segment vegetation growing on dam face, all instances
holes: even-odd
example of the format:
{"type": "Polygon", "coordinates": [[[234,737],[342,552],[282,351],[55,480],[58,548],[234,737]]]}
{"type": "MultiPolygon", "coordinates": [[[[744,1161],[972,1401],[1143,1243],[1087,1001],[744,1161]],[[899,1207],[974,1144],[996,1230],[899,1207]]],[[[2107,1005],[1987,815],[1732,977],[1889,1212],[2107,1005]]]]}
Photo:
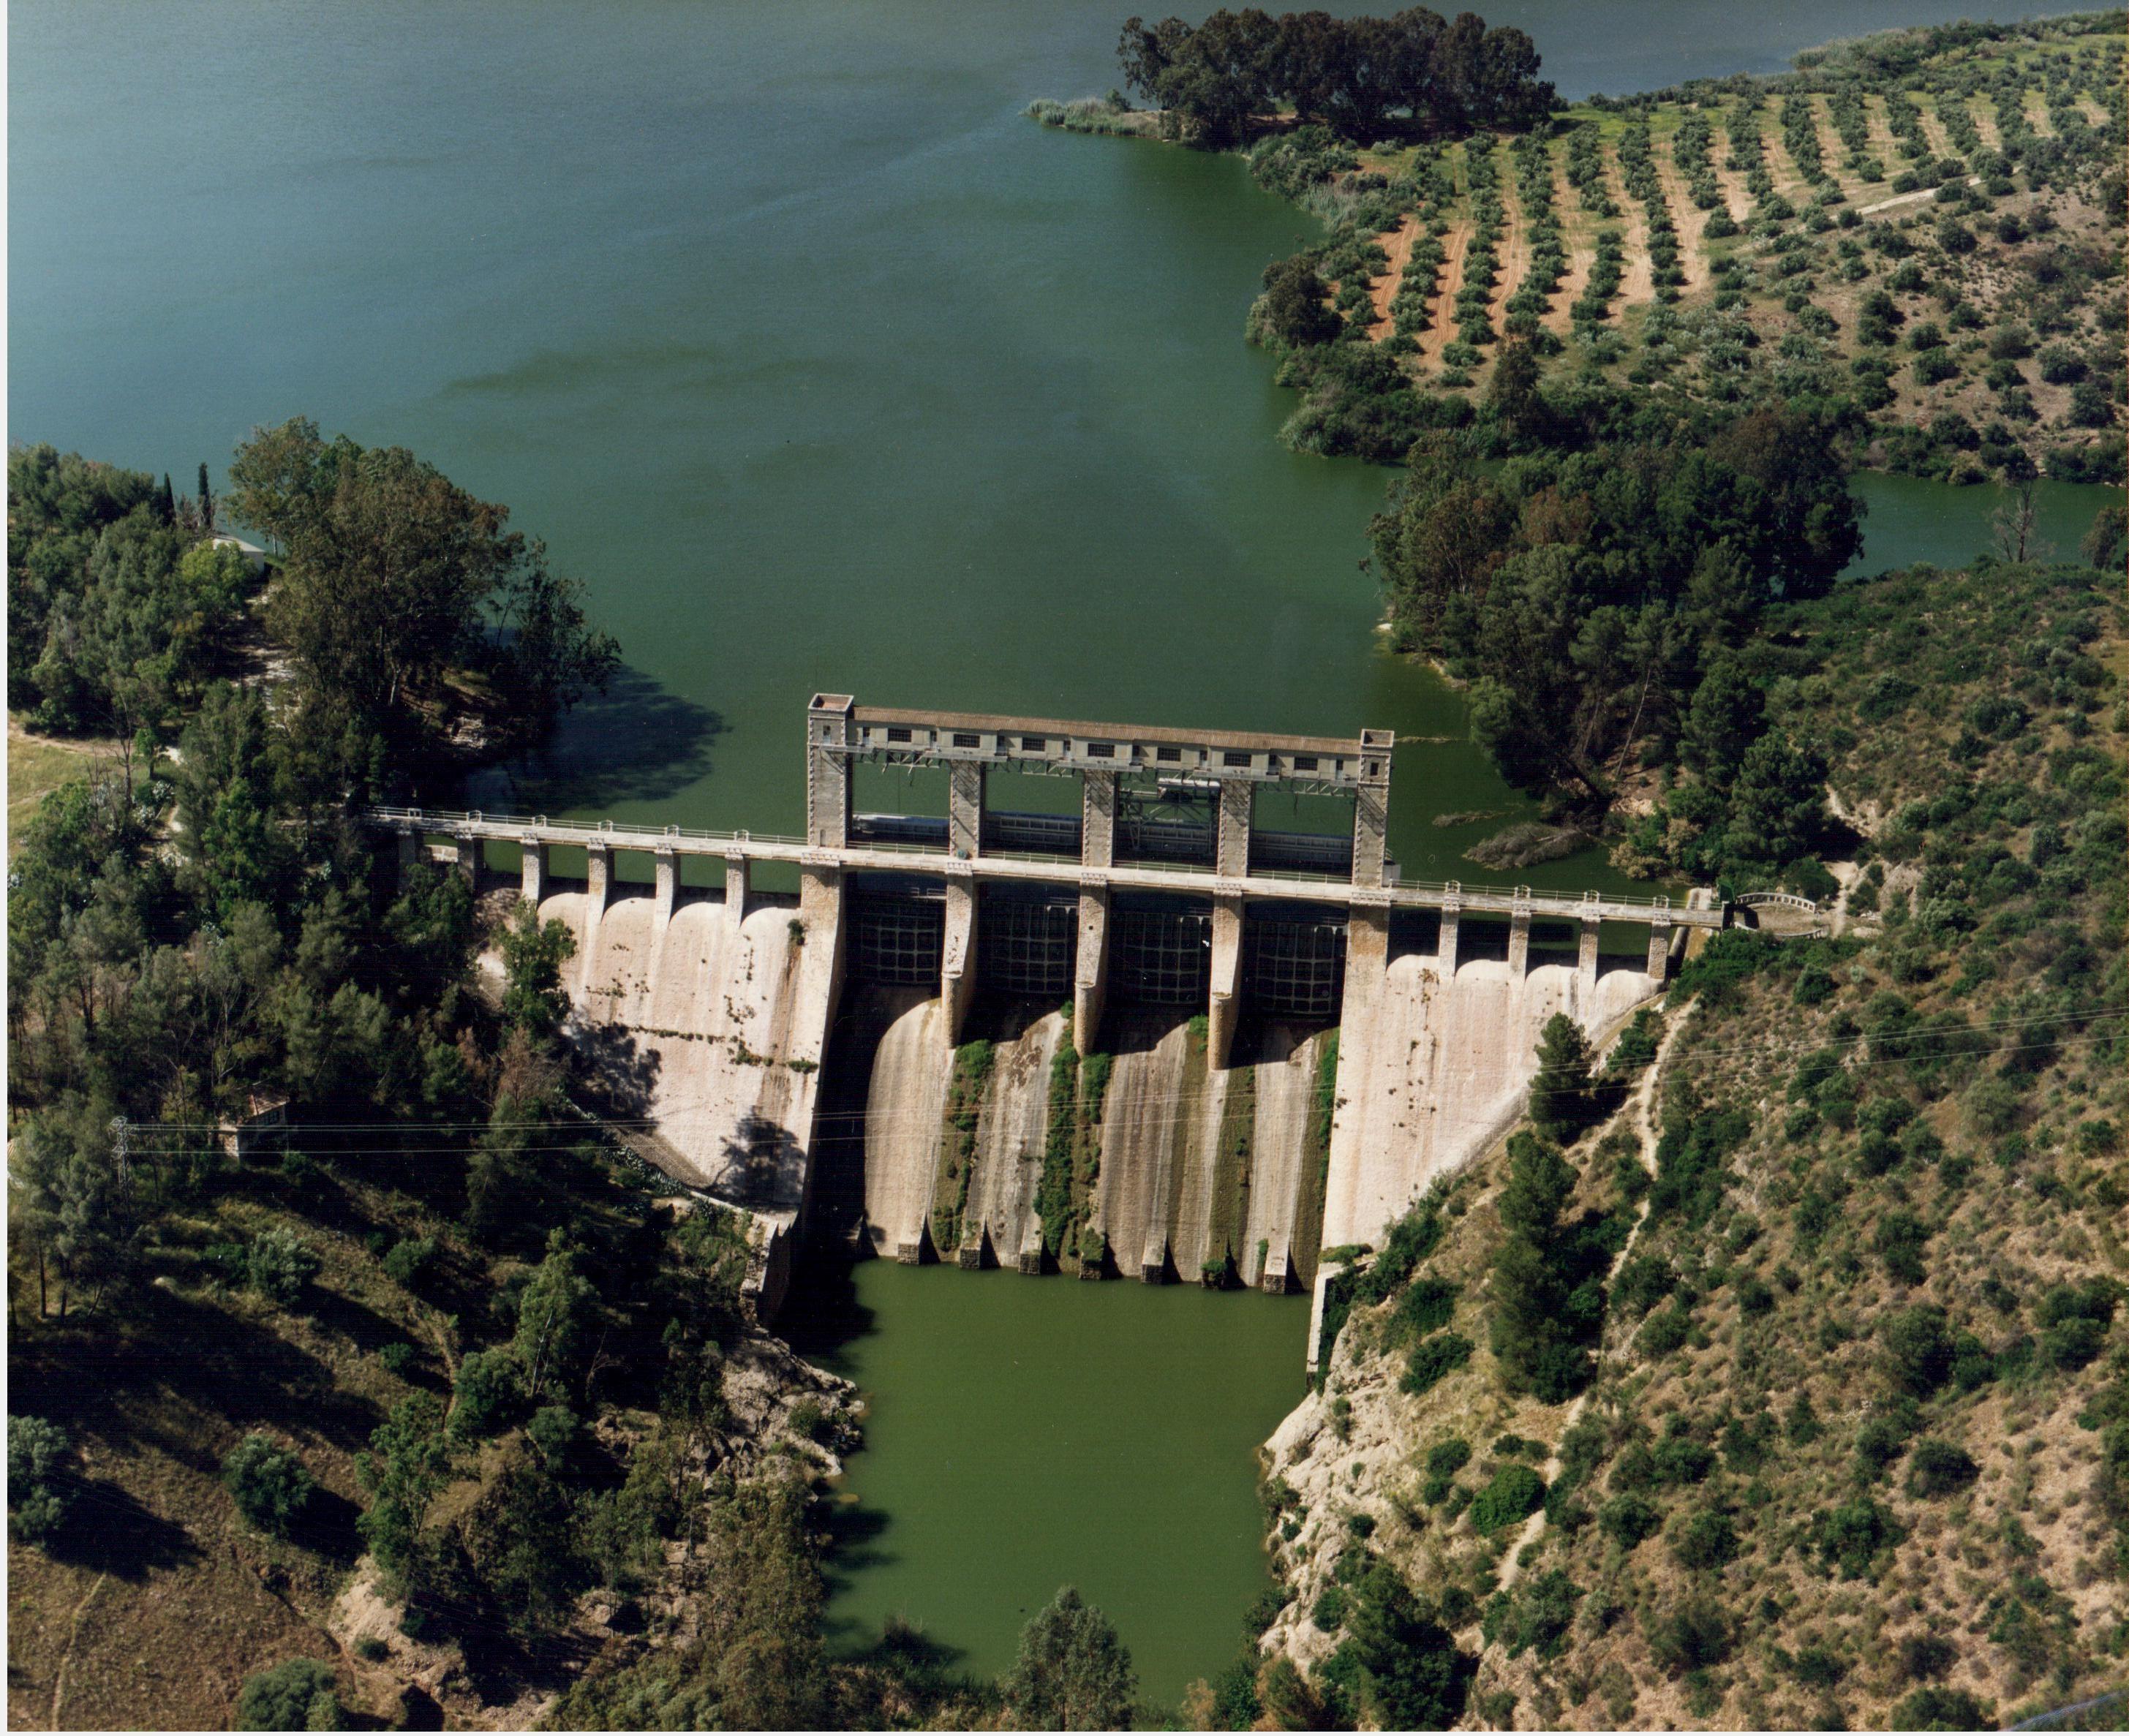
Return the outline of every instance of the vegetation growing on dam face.
{"type": "MultiPolygon", "coordinates": [[[[1393,1720],[1408,1665],[1468,1684],[1455,1709],[1466,1721],[1545,1727],[1995,1725],[2100,1692],[2119,1681],[2129,1561],[2129,1251],[2122,1244],[2125,1075],[2125,626],[2118,572],[1985,561],[1961,573],[1922,568],[1771,607],[1744,651],[1774,728],[1815,727],[1827,742],[1827,781],[1859,832],[1827,934],[1785,941],[1743,930],[1714,936],[1672,985],[1660,1030],[1642,1030],[1612,1061],[1656,1072],[1612,1117],[1581,1129],[1550,1112],[1421,1203],[1342,1282],[1324,1390],[1282,1435],[1269,1486],[1285,1606],[1268,1618],[1267,1649],[1218,1680],[1218,1725],[1393,1720]],[[1455,1647],[1460,1677],[1443,1663],[1440,1638],[1384,1649],[1378,1612],[1399,1596],[1455,1647]]],[[[1578,1057],[1554,1053],[1547,1074],[1584,1104],[1578,1057]]]]}

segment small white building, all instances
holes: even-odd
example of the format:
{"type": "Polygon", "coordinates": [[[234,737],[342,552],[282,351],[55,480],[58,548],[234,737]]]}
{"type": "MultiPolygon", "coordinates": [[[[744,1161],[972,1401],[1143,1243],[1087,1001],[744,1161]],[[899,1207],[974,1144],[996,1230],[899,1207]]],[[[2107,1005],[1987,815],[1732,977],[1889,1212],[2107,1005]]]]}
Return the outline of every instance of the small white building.
{"type": "Polygon", "coordinates": [[[250,572],[255,578],[263,575],[269,558],[264,549],[232,535],[216,534],[210,540],[216,548],[228,547],[236,549],[244,559],[250,572]]]}

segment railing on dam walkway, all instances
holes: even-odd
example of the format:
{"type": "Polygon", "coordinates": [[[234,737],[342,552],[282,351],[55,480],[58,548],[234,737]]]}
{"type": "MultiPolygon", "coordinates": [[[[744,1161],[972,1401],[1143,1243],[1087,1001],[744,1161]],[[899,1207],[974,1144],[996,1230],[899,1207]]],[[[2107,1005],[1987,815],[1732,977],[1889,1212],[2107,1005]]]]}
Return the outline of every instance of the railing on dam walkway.
{"type": "Polygon", "coordinates": [[[976,874],[1010,878],[1055,878],[1068,882],[1095,874],[1108,883],[1212,893],[1300,897],[1347,904],[1385,902],[1393,906],[1459,909],[1467,914],[1636,922],[1714,928],[1723,926],[1727,914],[1718,904],[1677,903],[1665,896],[1536,892],[1528,887],[1398,878],[1376,888],[1357,887],[1345,878],[1298,869],[1255,868],[1241,879],[1222,879],[1207,865],[1168,862],[1086,868],[1077,858],[1014,850],[955,859],[944,846],[898,839],[830,849],[810,845],[803,839],[747,831],[549,819],[545,816],[379,806],[366,810],[365,820],[376,829],[416,837],[469,838],[536,845],[593,846],[651,854],[666,852],[831,867],[941,873],[950,860],[976,874]]]}

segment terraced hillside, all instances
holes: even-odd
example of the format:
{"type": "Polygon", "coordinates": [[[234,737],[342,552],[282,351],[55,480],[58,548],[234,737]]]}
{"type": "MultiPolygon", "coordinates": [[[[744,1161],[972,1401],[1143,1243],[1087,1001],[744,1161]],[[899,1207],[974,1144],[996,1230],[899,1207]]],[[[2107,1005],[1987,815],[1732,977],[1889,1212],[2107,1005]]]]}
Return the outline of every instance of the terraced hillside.
{"type": "Polygon", "coordinates": [[[1282,354],[1282,379],[1304,396],[1284,435],[1298,448],[1396,459],[1420,429],[1490,422],[1510,446],[1542,438],[1533,373],[1552,404],[1618,406],[1636,388],[1720,407],[1766,399],[1850,409],[1866,464],[1955,480],[2043,472],[2075,481],[2122,478],[2124,150],[2129,134],[2120,13],[2012,26],[1957,26],[1895,33],[1802,56],[1798,71],[1765,80],[1741,77],[1567,108],[1536,133],[1351,149],[1315,126],[1273,134],[1251,152],[1259,177],[1333,221],[1330,240],[1274,269],[1250,332],[1282,354]],[[1339,316],[1322,321],[1297,311],[1312,295],[1339,316]]]}

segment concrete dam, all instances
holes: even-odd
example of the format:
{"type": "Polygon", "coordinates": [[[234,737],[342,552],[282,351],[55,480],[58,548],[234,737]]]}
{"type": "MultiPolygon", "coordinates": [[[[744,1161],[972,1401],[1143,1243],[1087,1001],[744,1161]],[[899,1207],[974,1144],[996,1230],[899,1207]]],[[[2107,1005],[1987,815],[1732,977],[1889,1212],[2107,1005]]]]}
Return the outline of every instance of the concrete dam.
{"type": "Polygon", "coordinates": [[[574,935],[572,1034],[667,1169],[756,1220],[761,1306],[774,1312],[801,1235],[841,1237],[898,1260],[1293,1289],[1312,1286],[1322,1248],[1376,1240],[1437,1174],[1470,1160],[1518,1114],[1543,1023],[1564,1011],[1600,1039],[1662,986],[1674,939],[1727,920],[1711,897],[1624,898],[1403,880],[1384,853],[1393,738],[1266,735],[900,710],[821,694],[806,709],[807,834],[798,838],[380,807],[369,824],[398,836],[401,861],[452,860],[478,884],[515,847],[520,895],[574,935]],[[859,767],[944,771],[944,814],[864,813],[852,798],[859,767]],[[1336,816],[1336,830],[1277,830],[1262,821],[1280,793],[1336,816]],[[1052,779],[1037,812],[998,799],[1023,776],[1052,779]],[[759,863],[795,865],[797,896],[752,887],[759,863]],[[683,883],[689,858],[722,863],[722,887],[683,883]],[[555,873],[555,853],[582,850],[583,878],[555,873]]]}

